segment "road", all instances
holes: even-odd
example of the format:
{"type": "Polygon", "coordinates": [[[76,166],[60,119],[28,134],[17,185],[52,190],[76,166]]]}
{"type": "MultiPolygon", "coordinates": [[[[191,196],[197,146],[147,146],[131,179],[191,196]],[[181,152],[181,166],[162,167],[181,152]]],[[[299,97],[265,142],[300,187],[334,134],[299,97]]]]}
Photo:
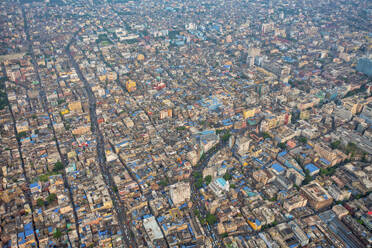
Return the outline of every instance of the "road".
{"type": "MultiPolygon", "coordinates": [[[[39,248],[39,242],[38,237],[35,231],[36,229],[34,218],[34,208],[33,208],[31,195],[29,187],[30,183],[30,181],[27,175],[25,167],[24,160],[22,152],[22,148],[20,140],[18,136],[18,134],[16,126],[16,120],[13,113],[11,106],[8,99],[8,105],[9,111],[11,115],[14,132],[14,133],[16,137],[18,147],[17,147],[21,162],[22,172],[26,182],[27,190],[25,191],[24,192],[27,204],[30,206],[31,212],[31,218],[33,229],[33,233],[36,243],[37,248],[39,248]]],[[[6,75],[5,69],[4,71],[5,75],[6,75]]],[[[24,224],[26,223],[21,223],[24,224]]]]}
{"type": "MultiPolygon", "coordinates": [[[[22,13],[24,20],[24,28],[26,36],[28,47],[28,51],[31,57],[31,61],[33,65],[34,72],[36,73],[37,79],[39,83],[39,92],[42,105],[45,113],[47,113],[49,118],[49,124],[52,130],[53,135],[57,150],[61,159],[63,166],[66,167],[69,163],[66,156],[62,154],[60,148],[59,144],[54,127],[53,122],[53,117],[49,110],[48,103],[45,91],[41,79],[39,72],[38,64],[36,62],[35,56],[30,39],[29,31],[28,26],[26,19],[25,9],[26,8],[22,7],[22,13]]],[[[80,235],[78,218],[76,210],[72,191],[67,179],[66,171],[62,169],[62,175],[64,183],[64,187],[68,190],[69,195],[69,199],[72,205],[76,231],[78,237],[77,241],[78,243],[78,247],[81,247],[81,237],[80,235]]],[[[68,232],[66,232],[68,241],[70,241],[68,232]]]]}
{"type": "MultiPolygon", "coordinates": [[[[202,173],[203,169],[208,165],[209,161],[214,155],[228,144],[228,142],[221,139],[220,139],[219,143],[213,148],[206,152],[202,160],[199,161],[199,166],[193,167],[193,174],[196,173],[202,173]]],[[[208,212],[202,202],[200,191],[195,186],[195,178],[193,175],[191,178],[191,191],[195,194],[192,194],[192,200],[193,204],[200,213],[202,218],[205,218],[208,213],[208,212]]],[[[203,229],[209,238],[210,236],[213,240],[212,243],[214,248],[215,247],[220,246],[222,241],[217,233],[217,232],[216,228],[207,224],[207,227],[203,229]]]]}
{"type": "MultiPolygon", "coordinates": [[[[130,227],[125,224],[128,219],[126,215],[125,209],[121,206],[120,201],[117,195],[113,190],[115,188],[115,184],[109,171],[106,165],[106,159],[104,145],[104,138],[101,132],[97,121],[96,110],[96,99],[89,84],[84,76],[75,60],[71,54],[70,49],[71,41],[66,49],[66,53],[68,56],[74,68],[80,79],[83,83],[86,91],[88,95],[89,107],[89,112],[90,116],[92,133],[96,136],[97,148],[97,156],[98,164],[100,168],[105,184],[108,186],[108,190],[113,203],[114,208],[117,213],[118,217],[119,226],[122,233],[123,238],[128,247],[136,247],[136,244],[134,236],[130,229],[130,227]]],[[[75,37],[71,38],[75,40],[75,37]]]]}

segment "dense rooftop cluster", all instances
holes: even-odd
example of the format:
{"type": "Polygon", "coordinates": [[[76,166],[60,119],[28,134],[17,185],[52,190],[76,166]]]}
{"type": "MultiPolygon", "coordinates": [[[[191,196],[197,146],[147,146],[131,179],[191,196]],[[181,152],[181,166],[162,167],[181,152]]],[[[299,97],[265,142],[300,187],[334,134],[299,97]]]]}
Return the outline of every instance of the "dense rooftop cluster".
{"type": "Polygon", "coordinates": [[[203,0],[199,1],[55,0],[21,0],[0,2],[0,176],[0,243],[4,247],[253,247],[369,247],[372,243],[372,93],[371,66],[372,36],[372,2],[367,0],[333,1],[326,0],[314,1],[279,0],[251,1],[203,0]]]}

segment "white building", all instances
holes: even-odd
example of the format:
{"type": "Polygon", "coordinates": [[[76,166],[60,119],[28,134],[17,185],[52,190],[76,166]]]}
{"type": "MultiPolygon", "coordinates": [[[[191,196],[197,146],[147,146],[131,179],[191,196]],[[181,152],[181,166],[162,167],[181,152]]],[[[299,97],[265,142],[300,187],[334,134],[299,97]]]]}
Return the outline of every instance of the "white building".
{"type": "Polygon", "coordinates": [[[214,180],[209,184],[209,188],[213,191],[212,192],[218,196],[222,196],[224,192],[228,192],[230,187],[229,182],[222,178],[218,178],[214,180]]]}
{"type": "Polygon", "coordinates": [[[155,239],[156,240],[163,238],[163,235],[159,226],[156,221],[154,216],[153,216],[143,219],[143,225],[152,243],[155,239]]]}
{"type": "Polygon", "coordinates": [[[184,202],[190,200],[191,192],[190,188],[190,184],[187,182],[179,182],[170,186],[170,194],[172,202],[177,206],[177,205],[181,205],[184,202]]]}

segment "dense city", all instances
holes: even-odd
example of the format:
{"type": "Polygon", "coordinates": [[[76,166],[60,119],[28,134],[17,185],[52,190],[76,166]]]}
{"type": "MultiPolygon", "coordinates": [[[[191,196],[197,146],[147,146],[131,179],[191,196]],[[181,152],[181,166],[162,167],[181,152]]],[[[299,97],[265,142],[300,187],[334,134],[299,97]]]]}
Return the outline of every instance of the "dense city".
{"type": "Polygon", "coordinates": [[[0,243],[3,248],[87,247],[170,248],[315,247],[360,248],[372,246],[372,3],[368,0],[131,0],[2,0],[0,5],[0,243]]]}

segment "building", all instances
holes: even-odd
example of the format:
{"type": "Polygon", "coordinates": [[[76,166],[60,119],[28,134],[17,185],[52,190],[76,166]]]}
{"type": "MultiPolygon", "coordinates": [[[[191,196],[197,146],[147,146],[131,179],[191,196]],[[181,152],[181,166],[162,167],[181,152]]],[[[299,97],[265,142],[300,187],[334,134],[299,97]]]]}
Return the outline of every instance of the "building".
{"type": "Polygon", "coordinates": [[[314,176],[314,175],[319,173],[320,169],[313,164],[312,163],[308,163],[310,164],[305,165],[305,170],[306,168],[309,172],[310,176],[314,176]]]}
{"type": "Polygon", "coordinates": [[[362,110],[364,105],[359,97],[357,95],[355,96],[349,97],[342,99],[342,103],[345,109],[349,110],[353,115],[359,114],[362,110]]]}
{"type": "Polygon", "coordinates": [[[187,182],[179,182],[170,186],[170,194],[172,202],[177,206],[180,205],[186,201],[189,201],[190,199],[191,192],[190,188],[190,184],[187,182]]]}
{"type": "Polygon", "coordinates": [[[316,143],[314,147],[314,151],[316,151],[320,156],[320,158],[323,158],[330,162],[329,166],[333,166],[347,159],[347,156],[340,151],[336,150],[338,149],[333,150],[328,146],[325,144],[321,142],[320,143],[316,143]]]}
{"type": "Polygon", "coordinates": [[[132,92],[136,91],[136,82],[135,82],[132,80],[128,80],[126,83],[126,88],[128,92],[132,92]]]}
{"type": "Polygon", "coordinates": [[[332,233],[328,233],[328,235],[334,235],[344,243],[346,247],[352,247],[359,248],[365,247],[356,236],[354,236],[350,229],[343,223],[338,219],[336,215],[332,210],[328,210],[318,215],[325,224],[324,226],[329,228],[327,228],[327,230],[332,233]]]}
{"type": "Polygon", "coordinates": [[[160,113],[160,119],[171,118],[172,116],[172,109],[164,109],[166,110],[161,110],[160,113]]]}
{"type": "Polygon", "coordinates": [[[257,111],[257,108],[251,108],[243,111],[243,115],[244,119],[248,119],[249,118],[254,117],[257,111]]]}
{"type": "Polygon", "coordinates": [[[217,176],[217,167],[215,166],[207,166],[209,167],[205,167],[203,170],[203,178],[205,178],[207,176],[211,176],[212,178],[216,178],[217,176]]]}
{"type": "Polygon", "coordinates": [[[228,192],[230,187],[229,182],[222,178],[218,178],[214,180],[209,184],[209,188],[213,191],[212,192],[218,196],[222,196],[224,192],[228,192]]]}
{"type": "Polygon", "coordinates": [[[24,122],[17,122],[16,125],[17,131],[18,133],[25,132],[29,131],[29,125],[27,121],[22,121],[24,122]]]}
{"type": "Polygon", "coordinates": [[[366,58],[360,58],[358,61],[356,69],[357,69],[357,71],[364,73],[369,76],[372,76],[372,59],[366,58]]]}
{"type": "Polygon", "coordinates": [[[344,207],[340,204],[338,205],[336,205],[332,207],[332,211],[336,214],[339,219],[342,220],[343,217],[349,214],[349,211],[344,207]]]}
{"type": "Polygon", "coordinates": [[[252,216],[248,217],[247,220],[248,224],[252,227],[250,228],[253,228],[253,230],[257,231],[261,230],[262,226],[262,224],[260,220],[252,216]]]}
{"type": "Polygon", "coordinates": [[[307,198],[310,205],[312,207],[316,210],[318,210],[327,207],[331,205],[333,201],[333,198],[329,195],[327,191],[316,182],[313,182],[309,184],[302,187],[301,190],[303,196],[307,198]]]}
{"type": "Polygon", "coordinates": [[[242,138],[238,138],[235,143],[235,151],[241,156],[248,152],[250,147],[251,139],[248,137],[240,137],[242,138]]]}
{"type": "Polygon", "coordinates": [[[296,195],[290,198],[285,200],[283,204],[283,208],[289,212],[297,208],[305,207],[307,204],[307,198],[301,195],[296,195]]]}
{"type": "Polygon", "coordinates": [[[327,189],[329,193],[335,201],[340,201],[347,200],[349,199],[351,195],[351,191],[347,190],[343,190],[337,187],[336,185],[332,184],[327,189]]]}
{"type": "Polygon", "coordinates": [[[143,219],[143,225],[150,240],[153,242],[158,239],[162,239],[163,237],[163,235],[159,226],[156,221],[154,216],[150,216],[148,217],[143,219]]]}
{"type": "Polygon", "coordinates": [[[285,174],[286,169],[278,163],[273,163],[271,167],[272,172],[273,172],[277,175],[281,175],[285,174]]]}
{"type": "Polygon", "coordinates": [[[369,103],[363,107],[363,110],[360,116],[363,120],[364,119],[367,123],[372,124],[372,103],[369,103]]]}
{"type": "Polygon", "coordinates": [[[83,109],[82,111],[82,105],[80,101],[72,101],[74,102],[70,102],[68,105],[69,110],[72,112],[78,113],[82,113],[83,109]]]}
{"type": "Polygon", "coordinates": [[[305,232],[301,229],[295,221],[292,221],[288,223],[290,226],[297,239],[298,239],[301,246],[303,247],[307,245],[309,243],[309,239],[305,232]]]}
{"type": "Polygon", "coordinates": [[[274,180],[274,175],[270,172],[267,170],[257,170],[253,172],[253,178],[259,183],[266,184],[274,180]]]}

